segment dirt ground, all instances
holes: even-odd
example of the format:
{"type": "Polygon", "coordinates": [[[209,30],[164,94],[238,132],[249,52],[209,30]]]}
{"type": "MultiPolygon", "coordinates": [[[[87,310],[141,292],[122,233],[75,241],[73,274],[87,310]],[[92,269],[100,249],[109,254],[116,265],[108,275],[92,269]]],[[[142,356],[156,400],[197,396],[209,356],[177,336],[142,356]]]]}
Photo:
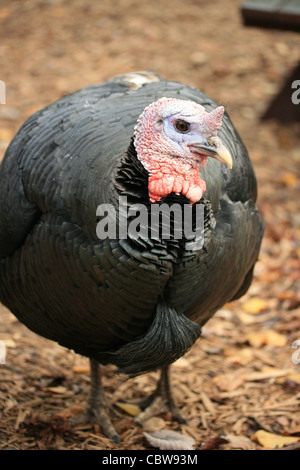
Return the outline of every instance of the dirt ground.
{"type": "Polygon", "coordinates": [[[223,307],[206,325],[203,335],[189,353],[172,366],[172,380],[176,401],[189,423],[182,425],[171,421],[169,413],[163,413],[147,421],[143,428],[135,424],[132,416],[115,404],[149,394],[155,387],[157,372],[129,380],[114,373],[114,367],[106,367],[104,383],[108,398],[121,415],[113,420],[122,440],[118,446],[104,437],[96,426],[69,427],[66,418],[82,409],[88,396],[90,379],[87,360],[29,331],[2,306],[0,313],[0,338],[7,346],[6,364],[0,365],[0,449],[151,449],[143,433],[167,429],[194,437],[196,449],[231,449],[300,448],[300,355],[291,345],[300,338],[300,295],[299,284],[300,262],[300,173],[299,169],[300,137],[299,123],[284,126],[275,121],[261,122],[260,118],[286,78],[299,61],[299,33],[243,27],[238,1],[178,0],[151,1],[125,0],[72,0],[2,0],[0,4],[0,79],[6,82],[6,104],[0,105],[0,158],[23,121],[36,110],[77,89],[130,71],[151,70],[171,80],[180,81],[201,89],[225,106],[249,150],[257,174],[259,189],[258,205],[266,220],[266,232],[253,284],[244,298],[223,307]]]}

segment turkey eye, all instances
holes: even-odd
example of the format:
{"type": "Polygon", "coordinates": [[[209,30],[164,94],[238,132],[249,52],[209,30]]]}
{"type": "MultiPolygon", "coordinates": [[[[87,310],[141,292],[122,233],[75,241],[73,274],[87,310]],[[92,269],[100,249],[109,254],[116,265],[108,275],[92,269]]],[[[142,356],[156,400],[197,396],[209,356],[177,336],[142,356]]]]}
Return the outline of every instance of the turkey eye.
{"type": "Polygon", "coordinates": [[[188,132],[190,128],[190,124],[187,122],[183,120],[178,120],[175,122],[175,126],[178,131],[182,133],[188,132]]]}

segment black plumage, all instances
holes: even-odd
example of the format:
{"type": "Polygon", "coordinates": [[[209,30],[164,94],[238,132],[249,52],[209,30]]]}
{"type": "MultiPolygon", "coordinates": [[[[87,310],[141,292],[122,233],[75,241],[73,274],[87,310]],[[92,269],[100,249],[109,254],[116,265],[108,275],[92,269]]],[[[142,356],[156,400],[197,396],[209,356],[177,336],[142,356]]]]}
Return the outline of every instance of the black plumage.
{"type": "MultiPolygon", "coordinates": [[[[126,76],[105,83],[87,87],[61,99],[34,114],[23,125],[10,144],[0,168],[0,300],[30,329],[102,364],[113,363],[123,372],[137,374],[170,364],[188,350],[200,335],[201,327],[224,303],[243,295],[251,283],[253,268],[258,256],[264,226],[256,207],[256,180],[246,149],[226,113],[219,134],[234,159],[232,171],[212,158],[200,171],[207,188],[203,198],[197,203],[204,206],[205,224],[203,248],[195,251],[191,247],[196,240],[151,238],[147,237],[99,240],[96,233],[98,205],[106,203],[113,204],[117,212],[119,196],[127,196],[128,206],[142,202],[150,210],[147,188],[147,172],[137,159],[132,137],[137,119],[145,107],[162,96],[191,100],[203,105],[209,111],[217,104],[202,92],[182,84],[160,80],[146,81],[140,86],[134,86],[126,76]]],[[[187,203],[185,197],[171,194],[161,203],[187,203]]]]}

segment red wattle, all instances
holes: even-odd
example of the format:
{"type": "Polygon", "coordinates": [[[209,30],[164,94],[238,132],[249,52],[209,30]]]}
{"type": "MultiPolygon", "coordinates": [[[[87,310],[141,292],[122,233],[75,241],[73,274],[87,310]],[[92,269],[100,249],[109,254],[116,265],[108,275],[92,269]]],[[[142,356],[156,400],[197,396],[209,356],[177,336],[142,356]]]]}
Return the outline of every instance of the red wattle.
{"type": "Polygon", "coordinates": [[[149,176],[148,185],[149,197],[151,202],[160,201],[164,197],[173,192],[176,193],[181,193],[186,196],[190,203],[194,203],[200,200],[206,188],[206,184],[200,177],[197,169],[191,169],[188,174],[183,175],[173,174],[167,174],[160,172],[154,173],[149,176]]]}

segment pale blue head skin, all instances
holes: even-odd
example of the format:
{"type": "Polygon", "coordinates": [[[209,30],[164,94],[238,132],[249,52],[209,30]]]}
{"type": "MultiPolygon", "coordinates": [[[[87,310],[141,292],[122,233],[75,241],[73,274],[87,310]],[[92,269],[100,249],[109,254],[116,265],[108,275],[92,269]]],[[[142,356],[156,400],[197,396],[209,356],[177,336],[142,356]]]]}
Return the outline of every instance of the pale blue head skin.
{"type": "Polygon", "coordinates": [[[145,108],[139,119],[134,131],[134,143],[138,158],[149,173],[149,192],[151,201],[160,200],[160,198],[172,192],[185,194],[193,202],[199,201],[205,189],[205,182],[200,179],[198,170],[205,165],[209,156],[219,160],[226,164],[231,168],[232,164],[231,156],[217,135],[222,123],[224,109],[221,105],[209,113],[206,112],[204,107],[191,101],[166,98],[162,98],[145,108]]]}
{"type": "Polygon", "coordinates": [[[232,161],[229,153],[217,136],[217,134],[221,127],[224,110],[223,106],[220,106],[208,113],[203,106],[191,101],[167,98],[162,98],[147,107],[141,115],[135,128],[135,143],[139,159],[143,161],[147,162],[149,155],[153,154],[167,155],[171,157],[180,157],[188,161],[200,163],[199,156],[205,157],[210,156],[215,158],[232,167],[232,161]],[[147,157],[143,158],[143,152],[147,157]]]}

